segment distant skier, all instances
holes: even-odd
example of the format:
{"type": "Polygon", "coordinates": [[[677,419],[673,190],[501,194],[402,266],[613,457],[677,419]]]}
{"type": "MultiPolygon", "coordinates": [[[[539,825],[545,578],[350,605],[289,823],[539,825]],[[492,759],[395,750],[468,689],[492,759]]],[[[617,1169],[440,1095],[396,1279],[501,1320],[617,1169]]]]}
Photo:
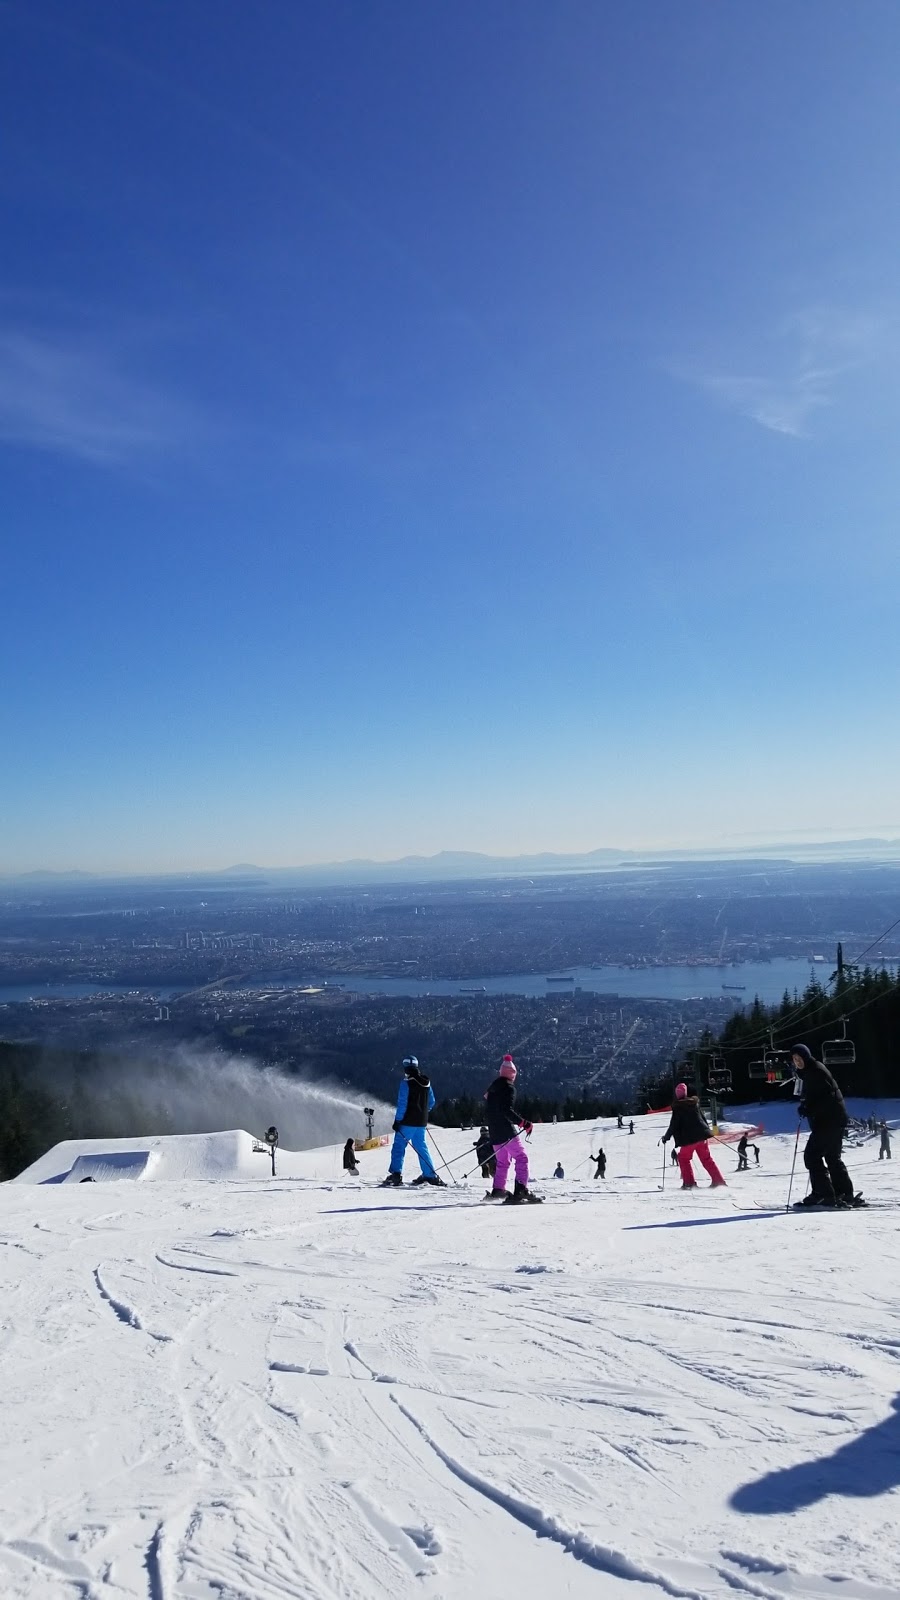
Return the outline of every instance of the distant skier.
{"type": "Polygon", "coordinates": [[[493,1146],[490,1140],[487,1127],[482,1125],[478,1138],[473,1147],[480,1165],[482,1178],[493,1179],[496,1169],[496,1162],[493,1151],[493,1146]]]}
{"type": "Polygon", "coordinates": [[[676,1166],[679,1164],[677,1147],[673,1147],[670,1158],[670,1165],[676,1166]]]}
{"type": "Polygon", "coordinates": [[[565,1176],[564,1169],[559,1161],[553,1173],[553,1177],[556,1179],[564,1179],[565,1176]]]}
{"type": "Polygon", "coordinates": [[[749,1166],[747,1153],[748,1145],[748,1137],[745,1132],[741,1137],[737,1145],[738,1161],[738,1171],[748,1170],[749,1166]]]}
{"type": "Polygon", "coordinates": [[[624,1123],[622,1114],[617,1114],[617,1128],[621,1130],[624,1128],[624,1123]]]}
{"type": "Polygon", "coordinates": [[[404,1076],[400,1086],[393,1129],[395,1136],[392,1147],[389,1172],[383,1186],[402,1186],[402,1169],[407,1144],[412,1144],[420,1162],[421,1174],[413,1181],[415,1185],[425,1184],[442,1187],[444,1183],[436,1174],[427,1146],[426,1133],[428,1115],[435,1103],[435,1096],[428,1077],[420,1070],[417,1057],[411,1056],[404,1059],[403,1066],[404,1076]]]}
{"type": "Polygon", "coordinates": [[[726,1182],[710,1153],[708,1142],[713,1133],[700,1110],[698,1097],[689,1095],[686,1084],[680,1082],[675,1088],[675,1103],[672,1108],[670,1124],[661,1141],[664,1145],[671,1137],[677,1149],[683,1188],[689,1189],[697,1186],[692,1167],[692,1160],[695,1153],[712,1180],[710,1187],[726,1186],[726,1182]]]}
{"type": "Polygon", "coordinates": [[[629,1135],[633,1135],[635,1131],[634,1122],[633,1120],[630,1120],[628,1130],[629,1135]]]}
{"type": "Polygon", "coordinates": [[[349,1137],[345,1144],[343,1152],[343,1167],[345,1171],[354,1176],[358,1174],[358,1166],[355,1153],[354,1140],[349,1137]]]}
{"type": "Polygon", "coordinates": [[[533,1202],[539,1200],[528,1188],[529,1170],[528,1155],[520,1136],[521,1132],[530,1133],[533,1126],[515,1112],[515,1082],[517,1070],[511,1056],[507,1054],[503,1059],[497,1076],[486,1093],[488,1132],[494,1151],[496,1170],[492,1189],[484,1198],[512,1203],[533,1202]],[[510,1164],[515,1161],[515,1182],[513,1194],[507,1194],[506,1185],[510,1164]]]}
{"type": "Polygon", "coordinates": [[[880,1141],[879,1160],[886,1158],[892,1160],[890,1134],[887,1126],[886,1121],[882,1120],[879,1126],[880,1136],[880,1141]]]}
{"type": "Polygon", "coordinates": [[[605,1153],[601,1147],[595,1157],[592,1153],[590,1159],[596,1163],[596,1169],[594,1175],[594,1180],[601,1179],[605,1179],[607,1160],[605,1153]]]}
{"type": "Polygon", "coordinates": [[[753,1150],[755,1158],[755,1165],[758,1166],[760,1165],[760,1155],[759,1146],[754,1143],[751,1147],[753,1150]]]}
{"type": "Polygon", "coordinates": [[[802,1095],[797,1113],[808,1120],[810,1132],[804,1151],[804,1163],[809,1173],[811,1188],[805,1199],[797,1203],[798,1207],[854,1205],[853,1185],[842,1159],[842,1140],[849,1120],[840,1088],[828,1068],[814,1058],[805,1043],[792,1047],[792,1065],[802,1095]]]}

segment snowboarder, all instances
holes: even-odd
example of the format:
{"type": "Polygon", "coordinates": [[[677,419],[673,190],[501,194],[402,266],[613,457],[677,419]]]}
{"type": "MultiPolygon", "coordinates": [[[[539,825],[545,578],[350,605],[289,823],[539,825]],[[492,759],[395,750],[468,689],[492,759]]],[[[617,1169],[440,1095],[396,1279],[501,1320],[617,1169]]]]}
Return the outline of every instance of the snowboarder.
{"type": "Polygon", "coordinates": [[[842,1159],[842,1141],[848,1122],[848,1116],[840,1088],[828,1068],[814,1058],[805,1043],[792,1046],[792,1065],[801,1096],[797,1114],[808,1119],[810,1131],[803,1157],[810,1179],[810,1192],[797,1206],[831,1206],[854,1203],[853,1185],[842,1159]]]}
{"type": "Polygon", "coordinates": [[[630,1120],[628,1130],[629,1135],[634,1135],[635,1129],[633,1120],[630,1120]]]}
{"type": "Polygon", "coordinates": [[[745,1132],[739,1140],[737,1147],[738,1159],[738,1171],[748,1170],[749,1166],[747,1153],[748,1143],[748,1137],[745,1132]]]}
{"type": "Polygon", "coordinates": [[[479,1136],[473,1147],[480,1165],[482,1178],[493,1179],[496,1169],[496,1162],[493,1151],[493,1146],[490,1140],[487,1127],[483,1125],[480,1129],[479,1136]]]}
{"type": "Polygon", "coordinates": [[[888,1160],[892,1159],[890,1134],[885,1119],[880,1122],[880,1140],[879,1161],[886,1157],[888,1160]]]}
{"type": "Polygon", "coordinates": [[[590,1159],[596,1162],[596,1169],[594,1175],[594,1180],[601,1179],[605,1179],[605,1175],[607,1160],[605,1153],[601,1147],[596,1156],[591,1154],[590,1159]]]}
{"type": "Polygon", "coordinates": [[[354,1142],[353,1138],[348,1138],[345,1144],[343,1152],[343,1166],[344,1170],[354,1176],[358,1175],[358,1168],[355,1151],[354,1142]]]}
{"type": "Polygon", "coordinates": [[[413,1180],[416,1185],[426,1184],[440,1187],[446,1186],[436,1173],[427,1147],[426,1134],[428,1115],[435,1103],[435,1096],[428,1077],[421,1070],[416,1056],[408,1056],[403,1063],[403,1079],[400,1086],[393,1129],[395,1135],[390,1158],[390,1169],[383,1186],[402,1186],[402,1169],[407,1144],[412,1144],[419,1160],[421,1171],[419,1177],[413,1180]]]}
{"type": "Polygon", "coordinates": [[[725,1186],[726,1182],[710,1153],[708,1142],[713,1133],[700,1110],[698,1097],[689,1094],[686,1084],[680,1082],[675,1088],[675,1103],[672,1108],[670,1124],[661,1141],[664,1145],[671,1137],[677,1149],[683,1188],[689,1189],[697,1186],[692,1167],[692,1160],[695,1153],[711,1179],[710,1187],[725,1186]]]}
{"type": "Polygon", "coordinates": [[[520,1137],[521,1130],[527,1134],[532,1131],[532,1125],[516,1114],[514,1085],[518,1070],[508,1053],[503,1059],[497,1076],[486,1093],[488,1131],[494,1150],[496,1168],[493,1186],[485,1198],[492,1200],[501,1199],[508,1203],[523,1203],[537,1200],[528,1187],[529,1169],[527,1152],[520,1137]],[[506,1185],[510,1163],[515,1162],[515,1182],[513,1194],[507,1194],[506,1185]]]}
{"type": "Polygon", "coordinates": [[[564,1179],[564,1170],[560,1162],[558,1162],[554,1171],[553,1176],[556,1179],[564,1179]]]}

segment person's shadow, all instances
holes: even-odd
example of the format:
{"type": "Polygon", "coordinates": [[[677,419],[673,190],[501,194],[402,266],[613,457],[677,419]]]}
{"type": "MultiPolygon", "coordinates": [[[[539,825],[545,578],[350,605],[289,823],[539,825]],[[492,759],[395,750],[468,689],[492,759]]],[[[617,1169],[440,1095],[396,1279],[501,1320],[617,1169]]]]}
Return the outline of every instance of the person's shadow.
{"type": "Polygon", "coordinates": [[[831,1456],[773,1472],[754,1482],[743,1485],[731,1496],[730,1504],[735,1510],[751,1514],[785,1514],[813,1504],[829,1495],[874,1497],[900,1485],[900,1398],[899,1394],[892,1402],[891,1414],[884,1420],[841,1446],[831,1456]]]}

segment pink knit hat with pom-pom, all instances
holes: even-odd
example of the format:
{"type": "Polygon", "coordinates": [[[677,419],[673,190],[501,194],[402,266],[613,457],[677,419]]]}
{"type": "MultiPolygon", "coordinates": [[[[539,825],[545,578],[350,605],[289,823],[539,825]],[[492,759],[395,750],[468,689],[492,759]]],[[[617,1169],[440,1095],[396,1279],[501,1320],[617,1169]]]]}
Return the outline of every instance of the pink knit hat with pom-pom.
{"type": "Polygon", "coordinates": [[[687,1097],[688,1093],[687,1085],[682,1082],[675,1086],[675,1095],[676,1099],[683,1099],[687,1097]]]}
{"type": "Polygon", "coordinates": [[[506,1054],[503,1059],[499,1071],[499,1075],[511,1081],[515,1079],[517,1075],[517,1069],[513,1060],[510,1054],[506,1054]]]}

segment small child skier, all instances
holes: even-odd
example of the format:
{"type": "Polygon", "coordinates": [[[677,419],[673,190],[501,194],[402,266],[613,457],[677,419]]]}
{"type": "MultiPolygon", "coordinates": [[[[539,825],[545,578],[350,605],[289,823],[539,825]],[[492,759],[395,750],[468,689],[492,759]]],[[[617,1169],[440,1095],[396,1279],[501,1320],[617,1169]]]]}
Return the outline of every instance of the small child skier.
{"type": "Polygon", "coordinates": [[[358,1167],[355,1153],[354,1140],[349,1137],[345,1144],[343,1152],[343,1166],[344,1170],[354,1176],[358,1175],[358,1167]]]}
{"type": "Polygon", "coordinates": [[[531,1133],[532,1125],[515,1113],[515,1081],[518,1069],[508,1053],[503,1059],[497,1076],[486,1093],[488,1133],[493,1146],[496,1165],[493,1189],[484,1197],[489,1200],[502,1200],[507,1203],[532,1203],[540,1201],[528,1188],[529,1169],[527,1152],[520,1137],[520,1132],[531,1133]],[[512,1194],[507,1194],[506,1183],[511,1162],[515,1162],[515,1186],[512,1194]]]}

